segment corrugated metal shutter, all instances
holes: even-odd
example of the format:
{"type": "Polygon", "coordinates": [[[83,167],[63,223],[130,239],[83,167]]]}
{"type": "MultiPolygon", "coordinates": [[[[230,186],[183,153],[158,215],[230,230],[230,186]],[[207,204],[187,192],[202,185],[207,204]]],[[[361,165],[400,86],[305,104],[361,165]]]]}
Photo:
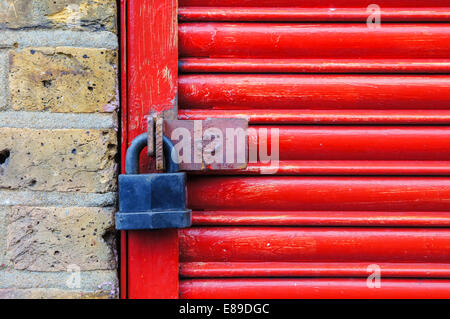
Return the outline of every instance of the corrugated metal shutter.
{"type": "Polygon", "coordinates": [[[180,52],[179,103],[181,119],[202,119],[208,117],[247,117],[253,127],[278,128],[280,133],[280,169],[276,175],[261,175],[262,164],[250,164],[248,170],[224,174],[217,172],[208,176],[190,175],[188,185],[189,207],[194,209],[194,227],[180,231],[180,298],[187,298],[430,297],[450,297],[450,149],[448,145],[450,134],[450,11],[448,1],[381,0],[376,3],[381,9],[381,28],[366,26],[370,1],[354,0],[315,0],[305,1],[283,0],[179,0],[179,48],[180,52]],[[381,268],[381,288],[368,288],[366,279],[373,270],[373,264],[381,268]]]}

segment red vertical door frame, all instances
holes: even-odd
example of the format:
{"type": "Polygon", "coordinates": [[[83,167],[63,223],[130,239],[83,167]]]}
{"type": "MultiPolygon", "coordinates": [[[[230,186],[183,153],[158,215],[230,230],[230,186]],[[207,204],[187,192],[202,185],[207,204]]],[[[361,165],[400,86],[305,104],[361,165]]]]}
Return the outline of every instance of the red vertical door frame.
{"type": "MultiPolygon", "coordinates": [[[[122,69],[122,126],[122,155],[123,159],[127,147],[136,136],[146,131],[146,117],[151,113],[159,113],[176,109],[177,84],[178,80],[177,0],[121,0],[122,16],[122,62],[126,64],[122,69]]],[[[179,293],[178,284],[178,230],[159,230],[157,231],[130,231],[122,234],[122,266],[121,270],[122,298],[138,299],[143,298],[178,298],[179,293]]],[[[149,164],[144,155],[141,162],[141,171],[148,170],[149,164]]]]}

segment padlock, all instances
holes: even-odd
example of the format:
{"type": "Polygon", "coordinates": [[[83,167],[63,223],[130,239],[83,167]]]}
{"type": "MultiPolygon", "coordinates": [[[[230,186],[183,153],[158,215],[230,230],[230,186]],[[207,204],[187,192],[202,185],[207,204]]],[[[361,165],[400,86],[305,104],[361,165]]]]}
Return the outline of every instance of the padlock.
{"type": "Polygon", "coordinates": [[[175,149],[171,140],[165,136],[163,139],[164,152],[167,169],[167,173],[139,174],[139,158],[141,152],[147,144],[148,138],[148,134],[144,133],[135,138],[127,151],[126,158],[126,174],[119,175],[119,211],[116,215],[116,229],[121,230],[139,230],[152,229],[183,228],[191,226],[192,218],[192,211],[186,208],[186,174],[178,171],[178,164],[173,158],[176,152],[171,152],[175,149]]]}

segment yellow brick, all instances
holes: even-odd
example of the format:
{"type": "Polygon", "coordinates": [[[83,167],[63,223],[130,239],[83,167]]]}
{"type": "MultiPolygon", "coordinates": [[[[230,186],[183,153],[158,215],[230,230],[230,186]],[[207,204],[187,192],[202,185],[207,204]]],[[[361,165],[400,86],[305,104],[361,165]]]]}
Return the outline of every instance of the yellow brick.
{"type": "Polygon", "coordinates": [[[28,48],[21,51],[11,53],[10,60],[10,71],[9,75],[11,103],[14,110],[28,110],[32,111],[43,110],[54,112],[70,112],[79,113],[102,112],[111,112],[117,109],[118,105],[117,94],[117,52],[113,50],[80,48],[58,47],[60,48],[28,48]]]}
{"type": "Polygon", "coordinates": [[[18,29],[42,27],[49,28],[56,28],[80,30],[90,30],[94,31],[105,30],[115,32],[117,28],[116,17],[116,13],[117,9],[116,0],[0,0],[0,26],[5,28],[18,29]]]}
{"type": "Polygon", "coordinates": [[[100,290],[92,292],[86,291],[80,291],[66,290],[50,288],[45,289],[41,288],[34,288],[30,289],[0,289],[0,299],[114,299],[118,297],[115,291],[100,290]]]}
{"type": "Polygon", "coordinates": [[[4,153],[2,163],[0,167],[0,189],[26,189],[44,191],[67,191],[104,193],[116,190],[117,165],[116,161],[117,147],[117,138],[115,130],[83,130],[79,129],[57,130],[43,130],[8,128],[0,128],[0,154],[4,153]]]}
{"type": "Polygon", "coordinates": [[[7,265],[17,270],[40,271],[75,271],[74,264],[80,271],[93,270],[107,270],[114,269],[116,265],[114,248],[114,215],[112,209],[102,208],[72,207],[11,207],[6,217],[7,265]]]}

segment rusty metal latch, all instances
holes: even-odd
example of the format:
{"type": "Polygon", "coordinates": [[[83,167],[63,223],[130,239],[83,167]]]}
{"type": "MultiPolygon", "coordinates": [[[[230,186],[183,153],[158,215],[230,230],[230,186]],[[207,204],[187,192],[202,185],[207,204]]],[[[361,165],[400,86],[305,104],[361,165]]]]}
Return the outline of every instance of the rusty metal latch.
{"type": "Polygon", "coordinates": [[[154,156],[156,160],[156,170],[164,170],[163,141],[163,136],[167,136],[175,145],[174,150],[177,154],[178,162],[180,170],[189,171],[224,170],[246,169],[248,162],[248,121],[245,119],[216,119],[194,120],[167,120],[157,116],[153,116],[148,118],[147,122],[148,126],[148,150],[149,156],[154,156]]]}

